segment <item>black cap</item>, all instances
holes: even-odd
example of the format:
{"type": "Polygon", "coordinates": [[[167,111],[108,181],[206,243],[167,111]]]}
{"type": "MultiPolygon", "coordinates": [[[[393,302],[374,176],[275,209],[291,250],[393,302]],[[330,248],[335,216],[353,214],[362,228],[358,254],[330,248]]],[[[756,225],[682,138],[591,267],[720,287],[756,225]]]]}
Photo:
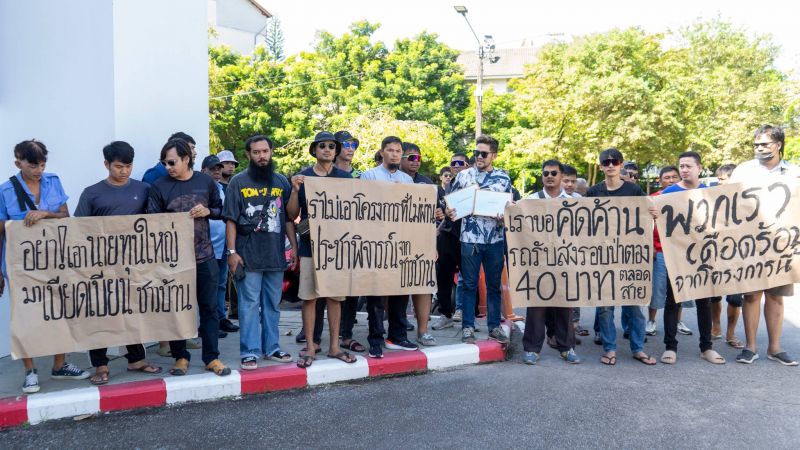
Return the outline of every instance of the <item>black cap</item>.
{"type": "Polygon", "coordinates": [[[219,159],[216,155],[209,155],[203,159],[201,166],[201,169],[206,169],[210,167],[221,166],[222,166],[222,164],[219,159]]]}
{"type": "Polygon", "coordinates": [[[336,146],[335,154],[338,155],[341,150],[341,144],[330,131],[323,131],[316,134],[314,140],[309,147],[309,151],[312,156],[316,156],[314,150],[316,146],[319,142],[329,141],[333,141],[336,146]]]}
{"type": "Polygon", "coordinates": [[[344,130],[338,131],[334,134],[336,141],[342,144],[349,141],[354,141],[358,147],[359,143],[359,140],[351,135],[349,131],[344,130]]]}

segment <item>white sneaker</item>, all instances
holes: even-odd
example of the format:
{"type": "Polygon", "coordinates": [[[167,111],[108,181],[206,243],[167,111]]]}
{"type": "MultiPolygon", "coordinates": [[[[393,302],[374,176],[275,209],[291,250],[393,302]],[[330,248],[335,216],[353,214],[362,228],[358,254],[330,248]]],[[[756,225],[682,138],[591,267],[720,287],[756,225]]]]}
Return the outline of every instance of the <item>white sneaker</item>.
{"type": "Polygon", "coordinates": [[[691,335],[693,334],[692,330],[687,327],[682,321],[679,321],[677,327],[677,332],[686,335],[691,335]]]}
{"type": "Polygon", "coordinates": [[[22,389],[24,393],[35,393],[40,390],[40,386],[38,380],[37,369],[31,369],[26,372],[24,383],[22,389]]]}
{"type": "Polygon", "coordinates": [[[442,314],[431,326],[432,330],[441,330],[447,328],[453,327],[454,323],[453,319],[448,318],[442,314]]]}
{"type": "Polygon", "coordinates": [[[657,335],[656,334],[657,327],[655,321],[652,321],[648,320],[646,324],[646,329],[645,327],[646,335],[651,336],[657,335]]]}
{"type": "Polygon", "coordinates": [[[462,310],[458,309],[457,309],[453,315],[452,320],[455,322],[460,322],[462,321],[463,315],[462,310]]]}

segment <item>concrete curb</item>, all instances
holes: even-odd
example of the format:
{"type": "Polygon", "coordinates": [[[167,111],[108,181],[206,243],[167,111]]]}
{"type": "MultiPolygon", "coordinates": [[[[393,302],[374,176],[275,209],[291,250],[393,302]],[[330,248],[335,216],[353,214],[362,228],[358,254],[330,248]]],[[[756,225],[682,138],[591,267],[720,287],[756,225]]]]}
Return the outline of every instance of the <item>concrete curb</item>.
{"type": "MultiPolygon", "coordinates": [[[[45,421],[81,415],[170,405],[193,401],[200,401],[295,389],[358,379],[377,378],[401,374],[420,373],[467,365],[501,361],[505,360],[507,348],[493,340],[482,340],[472,344],[459,344],[425,348],[411,352],[387,352],[381,360],[357,355],[357,363],[350,364],[330,359],[316,361],[309,369],[301,369],[293,365],[272,365],[251,371],[232,370],[231,376],[219,377],[210,373],[133,382],[14,397],[0,398],[0,428],[41,423],[45,421]]],[[[510,336],[510,329],[504,324],[505,333],[510,336]]]]}

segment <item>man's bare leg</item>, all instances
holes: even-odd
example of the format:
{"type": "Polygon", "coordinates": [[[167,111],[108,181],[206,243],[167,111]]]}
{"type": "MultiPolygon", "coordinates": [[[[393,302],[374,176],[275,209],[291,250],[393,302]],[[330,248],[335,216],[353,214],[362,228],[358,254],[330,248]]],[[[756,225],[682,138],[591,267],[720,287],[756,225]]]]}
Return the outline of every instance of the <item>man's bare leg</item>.
{"type": "Polygon", "coordinates": [[[712,326],[711,332],[712,338],[715,336],[719,336],[722,334],[721,325],[721,321],[722,301],[711,304],[712,326]]]}
{"type": "Polygon", "coordinates": [[[311,300],[303,300],[302,309],[303,330],[311,330],[310,332],[306,331],[306,336],[307,342],[306,349],[306,355],[315,358],[316,346],[313,340],[313,335],[316,313],[316,299],[311,300]]]}
{"type": "MultiPolygon", "coordinates": [[[[330,335],[330,346],[328,355],[338,355],[341,351],[339,344],[339,338],[341,315],[341,302],[333,299],[327,299],[328,319],[330,335]]],[[[313,322],[312,324],[312,330],[313,328],[313,322]]]]}
{"type": "Polygon", "coordinates": [[[760,318],[760,301],[762,294],[762,292],[751,294],[746,294],[744,297],[744,301],[742,309],[744,325],[745,325],[746,348],[756,354],[757,336],[757,331],[760,318]]]}
{"type": "Polygon", "coordinates": [[[740,307],[728,304],[727,309],[727,324],[726,341],[731,341],[736,339],[735,332],[741,311],[740,307]]]}
{"type": "Polygon", "coordinates": [[[418,337],[428,332],[428,323],[429,321],[432,298],[432,294],[413,294],[412,298],[417,320],[417,328],[418,337]]]}
{"type": "Polygon", "coordinates": [[[764,313],[769,339],[768,354],[775,354],[781,352],[781,347],[780,343],[782,331],[782,327],[784,318],[784,310],[783,297],[766,293],[765,296],[764,313]]]}

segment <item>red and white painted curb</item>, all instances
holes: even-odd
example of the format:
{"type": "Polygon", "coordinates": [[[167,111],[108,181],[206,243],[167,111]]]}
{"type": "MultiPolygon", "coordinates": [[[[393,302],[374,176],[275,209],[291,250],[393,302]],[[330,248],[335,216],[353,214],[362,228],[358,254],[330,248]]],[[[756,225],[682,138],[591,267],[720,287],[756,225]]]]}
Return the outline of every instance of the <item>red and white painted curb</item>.
{"type": "Polygon", "coordinates": [[[293,365],[272,365],[249,371],[233,370],[230,376],[220,377],[210,373],[133,382],[6,398],[0,398],[0,428],[18,426],[26,423],[37,424],[45,421],[81,415],[167,405],[245,395],[287,390],[351,380],[381,377],[399,374],[418,373],[466,365],[500,361],[505,359],[506,348],[495,341],[482,340],[472,344],[458,344],[424,348],[419,351],[405,352],[387,352],[382,359],[367,358],[357,354],[357,362],[350,364],[331,359],[315,361],[313,365],[305,370],[293,365]]]}

